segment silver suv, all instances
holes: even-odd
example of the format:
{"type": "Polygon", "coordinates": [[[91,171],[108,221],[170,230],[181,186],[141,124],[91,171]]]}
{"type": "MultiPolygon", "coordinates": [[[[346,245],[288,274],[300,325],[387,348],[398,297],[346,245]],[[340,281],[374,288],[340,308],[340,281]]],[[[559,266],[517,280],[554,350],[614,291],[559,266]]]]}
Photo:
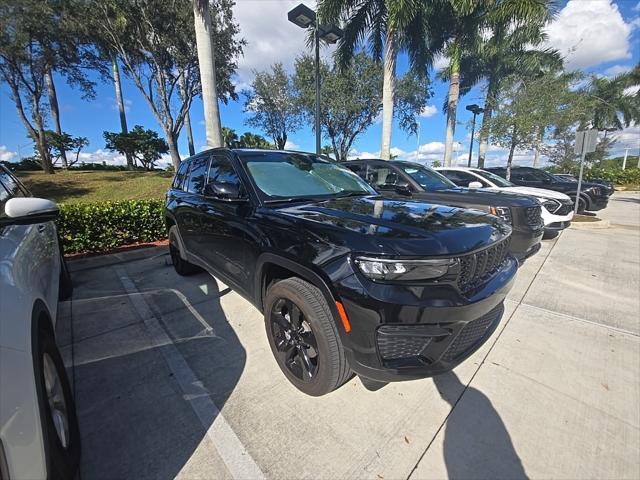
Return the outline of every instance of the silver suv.
{"type": "Polygon", "coordinates": [[[61,252],[54,220],[59,212],[56,204],[50,201],[31,197],[26,189],[7,169],[0,165],[0,479],[28,478],[33,479],[58,478],[73,478],[78,466],[80,451],[78,425],[71,391],[64,366],[55,341],[55,330],[58,298],[71,295],[71,283],[61,252]]]}

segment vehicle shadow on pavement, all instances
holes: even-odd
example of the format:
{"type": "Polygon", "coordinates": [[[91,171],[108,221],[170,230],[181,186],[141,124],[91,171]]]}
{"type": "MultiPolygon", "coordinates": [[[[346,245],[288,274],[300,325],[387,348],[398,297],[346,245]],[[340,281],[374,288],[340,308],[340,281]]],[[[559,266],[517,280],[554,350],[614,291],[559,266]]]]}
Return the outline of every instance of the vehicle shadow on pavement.
{"type": "Polygon", "coordinates": [[[205,272],[191,277],[179,277],[168,264],[164,254],[104,268],[80,270],[74,273],[75,292],[72,302],[75,392],[82,442],[81,478],[90,479],[136,478],[170,479],[177,476],[194,477],[229,476],[223,461],[206,432],[213,425],[224,421],[220,413],[244,370],[246,355],[220,304],[220,299],[228,290],[220,291],[217,282],[205,272]]]}
{"type": "Polygon", "coordinates": [[[433,377],[434,382],[442,398],[451,405],[452,411],[444,426],[443,454],[449,478],[454,479],[489,479],[519,479],[528,478],[521,461],[503,421],[488,397],[478,390],[470,386],[465,389],[461,397],[452,396],[452,392],[460,392],[465,388],[453,371],[445,374],[433,377]]]}

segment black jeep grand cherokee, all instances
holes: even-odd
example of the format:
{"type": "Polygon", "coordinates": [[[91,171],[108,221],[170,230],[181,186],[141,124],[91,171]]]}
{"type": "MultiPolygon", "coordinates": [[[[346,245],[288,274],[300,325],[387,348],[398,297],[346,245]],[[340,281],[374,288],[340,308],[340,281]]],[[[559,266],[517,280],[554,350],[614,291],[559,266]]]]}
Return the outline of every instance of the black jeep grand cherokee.
{"type": "Polygon", "coordinates": [[[496,217],[480,212],[413,201],[388,199],[381,196],[355,174],[336,163],[310,154],[280,151],[212,149],[182,162],[167,196],[166,215],[172,260],[178,274],[190,274],[204,268],[246,297],[264,314],[267,336],[274,355],[283,373],[298,388],[309,395],[322,395],[342,385],[353,372],[373,380],[388,381],[426,377],[449,370],[473,353],[497,327],[503,312],[503,302],[517,270],[517,261],[508,253],[511,228],[496,217]]]}

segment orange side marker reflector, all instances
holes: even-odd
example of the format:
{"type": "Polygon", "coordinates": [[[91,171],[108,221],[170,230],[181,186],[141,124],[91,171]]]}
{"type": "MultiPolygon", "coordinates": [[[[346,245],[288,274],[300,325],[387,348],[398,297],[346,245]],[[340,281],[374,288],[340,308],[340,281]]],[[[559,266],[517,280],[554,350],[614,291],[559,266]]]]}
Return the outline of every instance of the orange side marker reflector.
{"type": "Polygon", "coordinates": [[[340,319],[346,332],[349,333],[351,329],[350,323],[348,317],[344,308],[341,302],[337,301],[336,302],[336,307],[338,311],[340,319]]]}

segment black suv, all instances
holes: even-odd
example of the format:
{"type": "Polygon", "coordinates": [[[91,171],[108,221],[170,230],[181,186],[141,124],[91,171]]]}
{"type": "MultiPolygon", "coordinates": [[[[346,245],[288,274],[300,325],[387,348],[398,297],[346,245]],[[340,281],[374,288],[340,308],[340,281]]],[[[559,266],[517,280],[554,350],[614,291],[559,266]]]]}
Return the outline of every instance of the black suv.
{"type": "Polygon", "coordinates": [[[421,378],[449,370],[473,353],[497,327],[503,312],[503,302],[517,271],[517,262],[508,252],[511,228],[496,217],[481,212],[381,197],[356,175],[336,162],[310,154],[270,150],[212,149],[185,160],[178,169],[166,200],[166,216],[172,261],[178,274],[189,274],[205,268],[252,302],[264,314],[267,337],[274,355],[283,373],[299,390],[311,395],[322,395],[342,385],[353,372],[373,380],[384,381],[421,378]]]}
{"type": "MultiPolygon", "coordinates": [[[[514,166],[511,170],[511,176],[510,181],[517,185],[541,188],[552,190],[564,193],[570,197],[575,204],[577,191],[577,182],[569,180],[560,179],[551,174],[543,170],[531,167],[514,166]]],[[[583,181],[578,206],[578,212],[589,211],[595,211],[603,209],[607,206],[609,197],[612,192],[608,187],[597,183],[583,181]]],[[[485,168],[485,169],[506,179],[506,168],[502,167],[485,168]]]]}
{"type": "Polygon", "coordinates": [[[361,177],[382,194],[399,198],[410,198],[457,207],[478,209],[496,215],[513,227],[510,251],[521,262],[538,252],[544,232],[544,224],[541,214],[541,206],[538,200],[532,197],[512,193],[460,188],[441,174],[421,164],[402,161],[389,161],[373,159],[348,161],[345,165],[361,177]]]}

